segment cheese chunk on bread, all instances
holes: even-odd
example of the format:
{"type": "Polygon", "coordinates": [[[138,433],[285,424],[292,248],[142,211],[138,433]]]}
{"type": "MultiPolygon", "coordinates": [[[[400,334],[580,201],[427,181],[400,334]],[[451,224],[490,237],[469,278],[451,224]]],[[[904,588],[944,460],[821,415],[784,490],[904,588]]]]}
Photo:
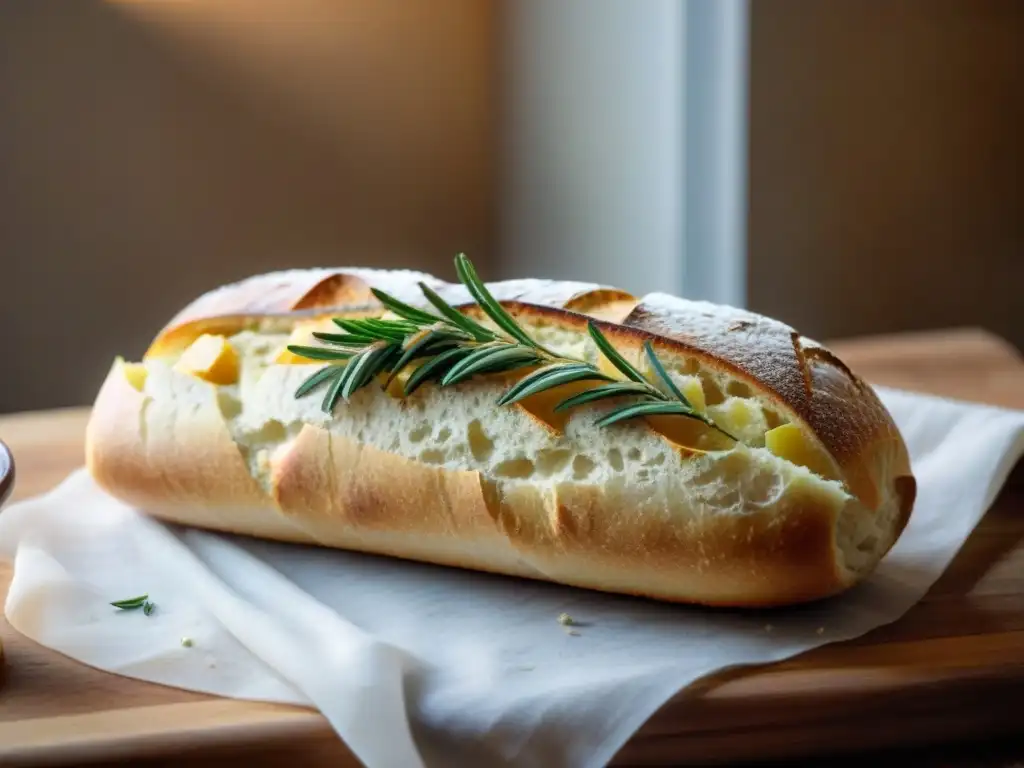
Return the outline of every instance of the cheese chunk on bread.
{"type": "Polygon", "coordinates": [[[590,321],[644,376],[655,377],[642,347],[649,341],[669,376],[691,405],[723,428],[723,432],[693,418],[650,416],[599,427],[596,421],[614,405],[604,400],[559,413],[553,407],[570,389],[540,394],[509,406],[496,403],[520,373],[482,374],[448,387],[429,383],[405,397],[400,386],[373,382],[325,413],[321,394],[295,396],[302,382],[325,365],[287,352],[288,343],[305,343],[336,318],[384,317],[373,288],[427,309],[420,283],[486,325],[487,319],[465,288],[422,273],[363,269],[274,272],[211,291],[183,309],[156,337],[141,362],[115,361],[97,397],[87,431],[87,464],[96,481],[112,495],[166,521],[278,540],[321,545],[678,602],[755,607],[807,602],[842,592],[868,575],[896,541],[912,512],[916,489],[904,440],[874,391],[827,349],[779,322],[749,312],[660,294],[636,297],[617,289],[585,283],[523,280],[489,283],[487,288],[532,337],[558,354],[610,368],[586,328],[590,321]]]}

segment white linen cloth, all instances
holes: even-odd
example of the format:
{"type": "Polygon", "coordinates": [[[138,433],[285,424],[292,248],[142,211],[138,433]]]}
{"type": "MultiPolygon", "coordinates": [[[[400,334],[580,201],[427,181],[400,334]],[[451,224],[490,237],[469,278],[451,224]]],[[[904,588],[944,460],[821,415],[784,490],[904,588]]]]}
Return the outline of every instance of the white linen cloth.
{"type": "Polygon", "coordinates": [[[0,515],[0,557],[12,559],[16,568],[4,611],[13,628],[37,642],[90,665],[121,675],[224,696],[311,706],[319,710],[367,766],[600,766],[669,698],[697,678],[728,666],[772,662],[827,643],[853,638],[901,617],[938,579],[994,499],[1024,449],[1024,413],[879,388],[909,444],[920,491],[914,516],[901,539],[868,582],[839,598],[799,610],[751,613],[690,608],[345,552],[258,541],[167,526],[148,519],[97,490],[83,468],[50,493],[12,505],[0,515]],[[152,614],[116,611],[107,603],[147,592],[156,607],[152,614]],[[565,611],[581,626],[563,627],[556,618],[565,611]]]}

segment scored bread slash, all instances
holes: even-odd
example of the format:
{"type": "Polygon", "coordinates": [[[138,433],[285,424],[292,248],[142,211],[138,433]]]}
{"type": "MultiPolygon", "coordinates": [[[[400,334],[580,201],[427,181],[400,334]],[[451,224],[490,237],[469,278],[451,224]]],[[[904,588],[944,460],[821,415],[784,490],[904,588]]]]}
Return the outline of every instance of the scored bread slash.
{"type": "Polygon", "coordinates": [[[903,437],[874,391],[827,349],[782,323],[747,311],[655,293],[640,297],[595,284],[532,280],[485,283],[462,255],[455,262],[458,284],[420,273],[356,268],[261,275],[200,297],[159,333],[140,363],[116,359],[97,397],[86,435],[86,464],[98,484],[114,496],[170,522],[287,541],[362,551],[669,601],[745,607],[797,604],[840,593],[869,575],[903,532],[915,502],[916,486],[903,437]]]}

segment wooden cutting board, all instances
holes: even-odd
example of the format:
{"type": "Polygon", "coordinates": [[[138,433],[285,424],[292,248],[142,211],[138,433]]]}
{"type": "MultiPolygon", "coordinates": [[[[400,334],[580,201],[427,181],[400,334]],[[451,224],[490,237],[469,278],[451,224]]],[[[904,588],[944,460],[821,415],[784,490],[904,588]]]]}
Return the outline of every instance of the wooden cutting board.
{"type": "MultiPolygon", "coordinates": [[[[905,618],[855,641],[824,647],[778,664],[715,676],[685,691],[654,716],[617,757],[620,763],[708,764],[713,761],[803,757],[840,751],[911,745],[1024,732],[1020,703],[1024,698],[1024,484],[1018,471],[946,574],[905,618]]],[[[357,763],[317,713],[296,708],[219,699],[125,679],[85,667],[21,638],[0,618],[0,634],[8,657],[0,684],[0,765],[169,757],[219,761],[231,756],[248,764],[353,765],[357,763]]],[[[871,382],[1024,409],[1024,362],[1015,350],[987,333],[969,330],[867,339],[832,345],[871,382]]],[[[19,468],[15,500],[50,489],[82,462],[82,438],[87,412],[84,408],[0,417],[0,437],[12,447],[19,468]]],[[[0,564],[0,594],[6,594],[11,568],[0,564]]]]}

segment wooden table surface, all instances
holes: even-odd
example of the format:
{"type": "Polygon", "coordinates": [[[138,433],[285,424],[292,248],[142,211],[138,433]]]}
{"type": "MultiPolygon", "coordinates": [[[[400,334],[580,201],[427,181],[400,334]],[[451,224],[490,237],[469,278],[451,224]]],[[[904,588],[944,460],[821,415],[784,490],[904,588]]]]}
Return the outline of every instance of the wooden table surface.
{"type": "MultiPolygon", "coordinates": [[[[1024,742],[996,741],[996,734],[1024,736],[1024,715],[1019,713],[1024,682],[1024,484],[1016,471],[996,505],[928,596],[900,621],[852,642],[828,646],[758,671],[718,677],[680,697],[650,721],[620,755],[621,763],[668,762],[685,739],[690,761],[706,764],[714,759],[783,758],[789,766],[802,756],[814,756],[812,764],[849,765],[879,758],[877,754],[840,757],[834,752],[869,748],[902,749],[883,754],[915,765],[1024,766],[1024,742]],[[948,740],[983,735],[985,743],[951,747],[948,740]],[[836,697],[838,680],[847,692],[836,697]]],[[[78,665],[23,639],[0,619],[0,636],[8,653],[0,694],[0,751],[5,727],[29,728],[30,719],[63,715],[69,728],[101,728],[103,706],[143,706],[140,717],[195,715],[199,705],[207,721],[231,726],[242,711],[265,721],[266,739],[241,743],[205,738],[202,729],[147,757],[144,765],[178,764],[185,755],[204,765],[220,764],[228,755],[250,765],[351,765],[352,758],[316,714],[288,708],[225,701],[120,678],[78,665]]],[[[974,329],[835,342],[833,348],[872,383],[1024,409],[1024,365],[1018,352],[998,338],[974,329]]],[[[10,445],[19,464],[14,499],[29,497],[53,487],[82,462],[81,441],[88,410],[74,409],[0,416],[0,438],[10,445]]],[[[0,593],[5,593],[11,568],[0,563],[0,593]]],[[[106,764],[138,755],[95,753],[106,764]]],[[[81,751],[63,758],[83,759],[91,755],[81,751]]]]}

